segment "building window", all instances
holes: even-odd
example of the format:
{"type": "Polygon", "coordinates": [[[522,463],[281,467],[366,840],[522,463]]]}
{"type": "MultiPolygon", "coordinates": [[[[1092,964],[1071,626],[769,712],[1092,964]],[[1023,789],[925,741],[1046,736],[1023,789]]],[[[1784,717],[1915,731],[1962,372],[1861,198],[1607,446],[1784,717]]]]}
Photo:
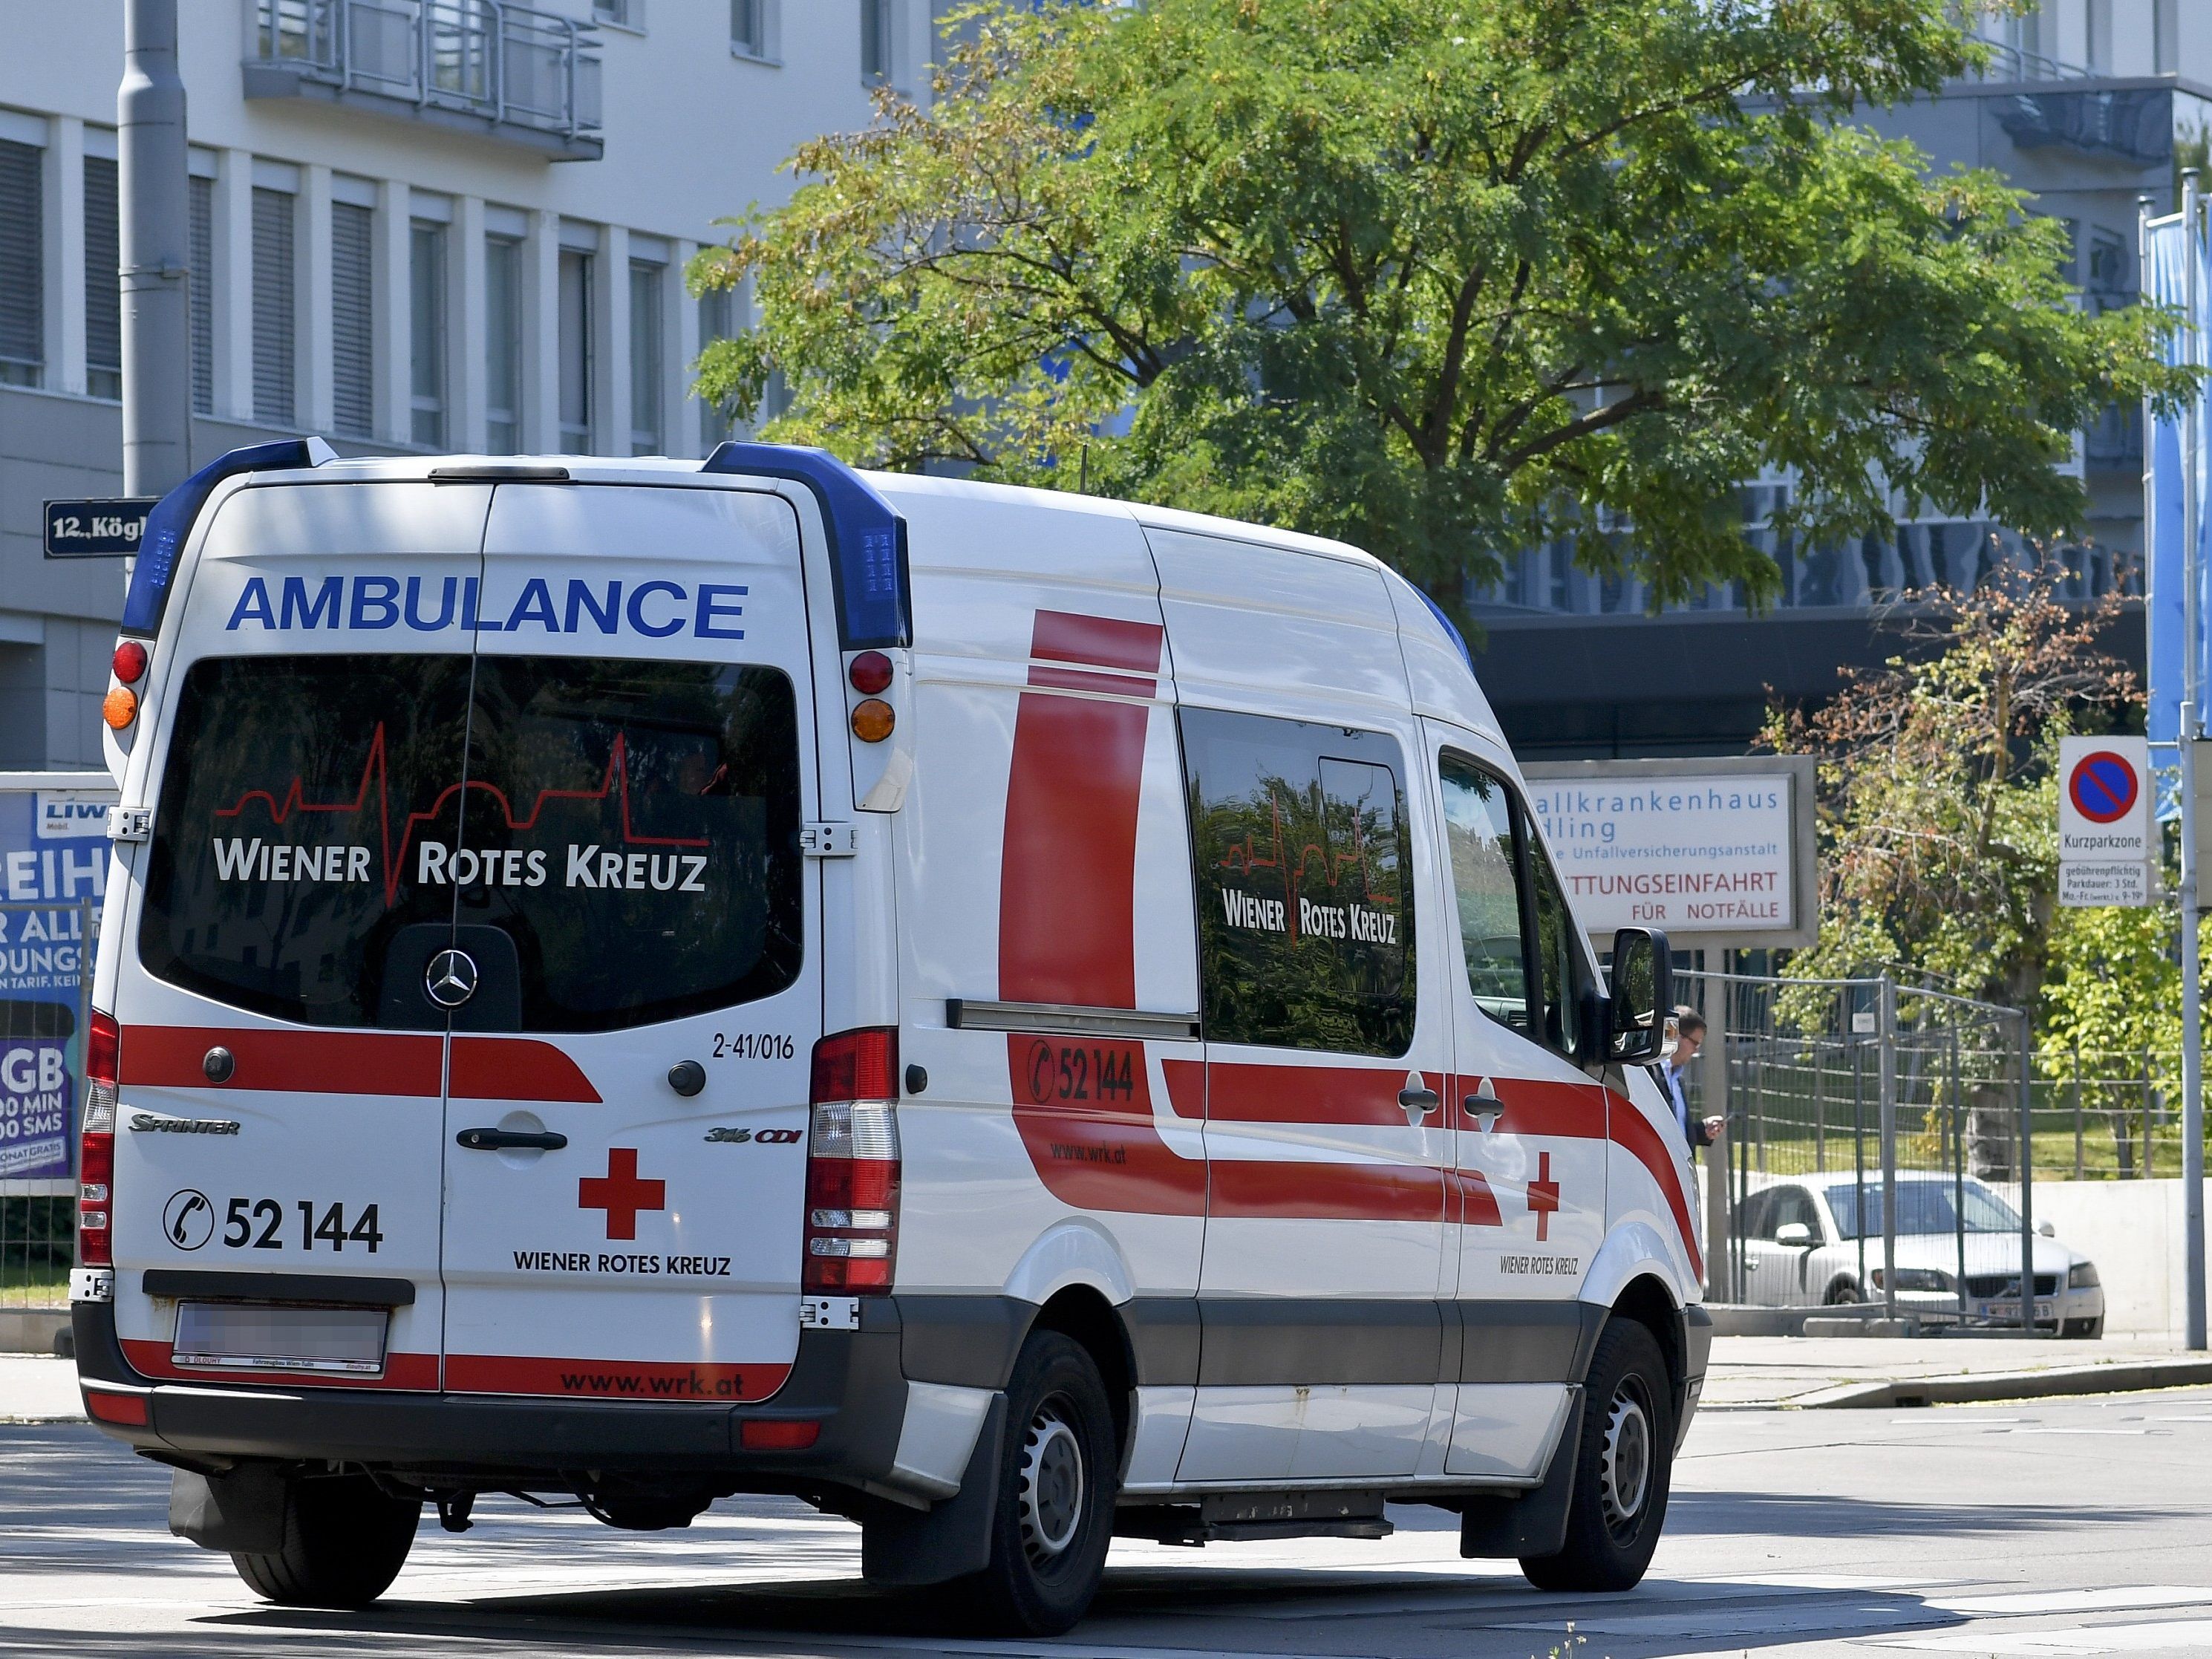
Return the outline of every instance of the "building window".
{"type": "Polygon", "coordinates": [[[2112,66],[2112,0],[2087,0],[2085,24],[2087,67],[2096,74],[2109,74],[2112,66]]]}
{"type": "MultiPolygon", "coordinates": [[[[704,291],[699,298],[698,335],[702,351],[716,342],[734,337],[734,293],[726,287],[704,291]]],[[[723,408],[714,403],[702,400],[702,448],[708,451],[733,435],[732,423],[723,408]]]]}
{"type": "Polygon", "coordinates": [[[592,453],[594,447],[592,425],[593,381],[592,339],[594,309],[593,256],[584,252],[564,250],[560,254],[558,277],[559,392],[560,447],[563,453],[592,453]]]}
{"type": "Polygon", "coordinates": [[[662,412],[664,398],[664,365],[662,348],[663,293],[666,267],[655,262],[633,261],[629,269],[629,343],[631,410],[630,452],[634,454],[659,454],[665,448],[662,412]]]}
{"type": "Polygon", "coordinates": [[[731,0],[731,43],[732,50],[742,55],[764,60],[771,58],[769,10],[773,0],[731,0]]]}
{"type": "Polygon", "coordinates": [[[88,155],[83,159],[85,312],[87,390],[92,397],[118,400],[122,397],[118,164],[114,160],[88,155]]]}
{"type": "Polygon", "coordinates": [[[0,140],[0,384],[38,386],[42,383],[44,342],[41,188],[42,152],[37,147],[0,140]]]}
{"type": "Polygon", "coordinates": [[[520,450],[522,246],[518,240],[495,236],[486,243],[486,445],[492,453],[513,453],[520,450]]]}
{"type": "Polygon", "coordinates": [[[333,413],[335,430],[350,436],[369,436],[374,434],[374,349],[373,210],[340,202],[331,207],[331,302],[333,413]]]}
{"type": "Polygon", "coordinates": [[[258,422],[288,427],[295,424],[295,295],[294,200],[287,192],[257,187],[252,191],[252,317],[253,415],[258,422]]]}
{"type": "Polygon", "coordinates": [[[195,176],[188,179],[189,259],[190,266],[188,301],[192,407],[199,414],[213,413],[213,362],[212,179],[195,176]]]}
{"type": "Polygon", "coordinates": [[[644,0],[593,0],[592,15],[595,21],[627,29],[641,31],[644,27],[644,0]]]}
{"type": "Polygon", "coordinates": [[[893,79],[893,58],[895,0],[860,0],[861,70],[863,82],[871,85],[884,83],[893,79]]]}
{"type": "Polygon", "coordinates": [[[416,222],[410,227],[410,437],[419,446],[442,447],[446,444],[445,393],[447,374],[446,302],[446,228],[435,223],[416,222]]]}
{"type": "Polygon", "coordinates": [[[2154,0],[2153,18],[2154,72],[2160,75],[2177,73],[2179,70],[2179,40],[2178,0],[2154,0]]]}

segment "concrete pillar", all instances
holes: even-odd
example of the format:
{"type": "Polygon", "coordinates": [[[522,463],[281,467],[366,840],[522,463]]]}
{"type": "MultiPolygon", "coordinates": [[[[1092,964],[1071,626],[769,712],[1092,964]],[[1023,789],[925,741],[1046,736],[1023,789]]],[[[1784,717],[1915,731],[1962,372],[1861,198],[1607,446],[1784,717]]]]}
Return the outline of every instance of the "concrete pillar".
{"type": "Polygon", "coordinates": [[[524,453],[551,454],[560,451],[559,216],[552,211],[532,211],[523,249],[525,301],[523,324],[521,440],[524,453]]]}
{"type": "Polygon", "coordinates": [[[216,174],[210,191],[212,293],[210,298],[213,411],[219,418],[244,422],[252,419],[253,396],[252,328],[252,156],[247,149],[227,149],[218,152],[216,174]]]}
{"type": "Polygon", "coordinates": [[[43,167],[47,221],[44,252],[46,387],[81,396],[87,392],[86,222],[84,210],[84,125],[78,117],[58,116],[50,118],[43,167]]]}
{"type": "Polygon", "coordinates": [[[480,197],[456,198],[447,239],[447,353],[448,445],[459,452],[480,452],[487,447],[488,374],[486,345],[489,326],[484,203],[480,197]]]}
{"type": "Polygon", "coordinates": [[[597,453],[623,457],[630,453],[631,416],[629,332],[630,325],[629,232],[623,226],[602,226],[598,248],[592,349],[594,409],[592,414],[597,453]]]}
{"type": "Polygon", "coordinates": [[[295,200],[295,357],[296,423],[304,430],[319,434],[330,433],[335,425],[331,232],[331,169],[325,164],[309,164],[300,167],[300,188],[295,200]]]}
{"type": "Polygon", "coordinates": [[[373,429],[385,441],[403,444],[411,441],[411,336],[410,191],[405,181],[379,180],[371,229],[372,280],[373,429]]]}

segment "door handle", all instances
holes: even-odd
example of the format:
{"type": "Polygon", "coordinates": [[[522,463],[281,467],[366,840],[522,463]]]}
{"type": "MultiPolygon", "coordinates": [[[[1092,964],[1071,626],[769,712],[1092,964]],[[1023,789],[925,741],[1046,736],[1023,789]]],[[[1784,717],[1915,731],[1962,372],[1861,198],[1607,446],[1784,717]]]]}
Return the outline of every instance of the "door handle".
{"type": "Polygon", "coordinates": [[[565,1135],[554,1132],[526,1132],[504,1130],[494,1127],[471,1127],[459,1132],[455,1138],[457,1145],[467,1150],[492,1151],[522,1149],[550,1152],[564,1149],[568,1141],[565,1135]]]}
{"type": "Polygon", "coordinates": [[[1462,1112],[1476,1120],[1482,1133],[1488,1133],[1504,1113],[1503,1103],[1493,1095],[1477,1093],[1466,1096],[1462,1102],[1462,1112]]]}
{"type": "Polygon", "coordinates": [[[1409,1088],[1401,1090],[1398,1097],[1400,1105],[1407,1111],[1425,1115],[1436,1109],[1439,1103],[1439,1097],[1435,1090],[1425,1088],[1409,1088]]]}

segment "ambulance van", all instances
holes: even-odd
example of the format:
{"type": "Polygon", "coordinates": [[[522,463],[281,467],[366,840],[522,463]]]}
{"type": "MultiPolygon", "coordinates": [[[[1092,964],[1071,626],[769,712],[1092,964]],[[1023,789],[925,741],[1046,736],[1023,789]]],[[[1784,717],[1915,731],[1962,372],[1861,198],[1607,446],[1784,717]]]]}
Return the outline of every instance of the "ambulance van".
{"type": "Polygon", "coordinates": [[[1625,1589],[1650,1559],[1710,1348],[1684,1145],[1650,1072],[1668,1042],[1665,939],[1628,930],[1599,973],[1459,635],[1419,592],[1362,551],[1320,539],[1120,501],[852,470],[819,451],[729,443],[708,460],[339,459],[312,440],[227,455],[158,504],[137,560],[103,713],[119,796],[89,1036],[73,1329],[91,1419],[174,1474],[170,1524],[279,1603],[362,1607],[400,1571],[426,1505],[455,1531],[487,1492],[577,1504],[617,1528],[677,1528],[731,1493],[789,1493],[858,1524],[870,1579],[936,1585],[978,1627],[1048,1633],[1081,1617],[1115,1537],[1178,1542],[1388,1534],[1389,1503],[1455,1511],[1466,1556],[1511,1558],[1548,1589],[1625,1589]]]}

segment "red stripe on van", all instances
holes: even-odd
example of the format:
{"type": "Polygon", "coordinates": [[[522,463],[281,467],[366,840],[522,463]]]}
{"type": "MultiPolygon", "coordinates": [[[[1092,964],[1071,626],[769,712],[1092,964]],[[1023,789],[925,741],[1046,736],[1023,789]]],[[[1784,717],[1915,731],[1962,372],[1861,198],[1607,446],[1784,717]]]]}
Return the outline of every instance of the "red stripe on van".
{"type": "MultiPolygon", "coordinates": [[[[1597,1084],[1510,1078],[1492,1082],[1504,1112],[1493,1127],[1498,1132],[1576,1139],[1602,1139],[1607,1137],[1607,1109],[1606,1091],[1597,1084]]],[[[1449,1097],[1449,1121],[1457,1128],[1479,1133],[1479,1121],[1465,1110],[1465,1102],[1486,1079],[1480,1074],[1454,1074],[1449,1097]]]]}
{"type": "Polygon", "coordinates": [[[603,1098],[569,1054],[552,1043],[532,1039],[456,1036],[453,1040],[450,1089],[453,1097],[479,1100],[510,1100],[599,1103],[603,1098]]]}
{"type": "Polygon", "coordinates": [[[539,1395],[667,1403],[744,1403],[766,1399],[779,1389],[792,1370],[788,1364],[721,1364],[684,1362],[647,1362],[451,1353],[445,1363],[448,1392],[539,1395]]]}
{"type": "Polygon", "coordinates": [[[1152,623],[1040,610],[1033,625],[1032,659],[1130,671],[1148,676],[1156,675],[1160,666],[1164,628],[1152,623]]]}
{"type": "Polygon", "coordinates": [[[1109,1212],[1194,1216],[1206,1213],[1206,1166],[1200,1158],[1182,1157],[1167,1146],[1157,1129],[1143,1042],[1009,1036],[1008,1052],[1015,1122],[1029,1155],[1048,1191],[1074,1207],[1109,1212]]]}
{"type": "MultiPolygon", "coordinates": [[[[1408,1115],[1398,1096],[1407,1085],[1407,1069],[1216,1062],[1212,1068],[1210,1090],[1203,1097],[1203,1114],[1217,1121],[1358,1125],[1406,1127],[1408,1115]]],[[[1181,1064],[1196,1071],[1198,1061],[1166,1062],[1170,1068],[1181,1064]]]]}
{"type": "Polygon", "coordinates": [[[1209,1164],[1212,1201],[1208,1214],[1212,1218],[1278,1218],[1441,1222],[1445,1216],[1445,1173],[1429,1165],[1215,1159],[1209,1164]]]}
{"type": "Polygon", "coordinates": [[[1703,1278],[1703,1261],[1683,1178],[1682,1163],[1651,1122],[1626,1096],[1610,1095],[1609,1138],[1644,1164],[1669,1207],[1695,1275],[1703,1278]]]}
{"type": "Polygon", "coordinates": [[[435,1392],[439,1388],[439,1358],[436,1354],[395,1352],[387,1355],[384,1373],[374,1376],[319,1371],[222,1368],[181,1369],[173,1362],[171,1344],[159,1340],[122,1339],[121,1346],[131,1370],[149,1378],[207,1382],[216,1381],[247,1385],[283,1383],[288,1389],[303,1386],[435,1392]]]}
{"type": "Polygon", "coordinates": [[[335,1032],[131,1025],[123,1046],[121,1084],[334,1094],[436,1097],[441,1094],[443,1038],[435,1035],[374,1032],[335,1032]],[[236,1064],[232,1076],[222,1085],[211,1085],[204,1068],[207,1052],[217,1045],[229,1050],[236,1064]]]}

